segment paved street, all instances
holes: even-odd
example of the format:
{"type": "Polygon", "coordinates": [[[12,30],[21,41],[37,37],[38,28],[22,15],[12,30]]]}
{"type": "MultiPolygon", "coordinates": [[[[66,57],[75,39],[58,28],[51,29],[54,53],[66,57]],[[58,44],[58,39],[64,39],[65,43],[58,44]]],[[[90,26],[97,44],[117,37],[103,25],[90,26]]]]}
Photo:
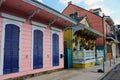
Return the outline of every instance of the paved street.
{"type": "MultiPolygon", "coordinates": [[[[112,60],[112,64],[110,68],[110,62],[108,61],[106,62],[105,63],[105,73],[98,73],[97,71],[98,69],[102,69],[103,67],[103,65],[102,64],[97,66],[92,67],[87,69],[72,69],[64,70],[56,72],[53,72],[48,74],[44,74],[30,78],[26,79],[27,80],[98,80],[102,78],[100,77],[102,77],[110,70],[114,67],[115,67],[115,63],[114,65],[112,60]]],[[[118,64],[120,61],[119,59],[117,62],[118,64]]],[[[111,80],[109,79],[104,79],[107,80],[111,80]]],[[[119,76],[120,78],[120,73],[119,76]]],[[[118,69],[117,67],[116,69],[118,69]]]]}
{"type": "Polygon", "coordinates": [[[106,75],[102,80],[120,80],[120,64],[118,65],[112,70],[107,74],[106,75]]]}

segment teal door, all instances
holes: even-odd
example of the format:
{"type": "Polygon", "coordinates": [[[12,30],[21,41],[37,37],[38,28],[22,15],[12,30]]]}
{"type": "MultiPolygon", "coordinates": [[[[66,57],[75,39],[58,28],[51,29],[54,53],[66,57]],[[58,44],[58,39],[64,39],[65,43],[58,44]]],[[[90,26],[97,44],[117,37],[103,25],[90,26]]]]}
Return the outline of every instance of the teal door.
{"type": "Polygon", "coordinates": [[[64,48],[64,68],[67,69],[72,67],[72,49],[68,48],[64,48]]]}

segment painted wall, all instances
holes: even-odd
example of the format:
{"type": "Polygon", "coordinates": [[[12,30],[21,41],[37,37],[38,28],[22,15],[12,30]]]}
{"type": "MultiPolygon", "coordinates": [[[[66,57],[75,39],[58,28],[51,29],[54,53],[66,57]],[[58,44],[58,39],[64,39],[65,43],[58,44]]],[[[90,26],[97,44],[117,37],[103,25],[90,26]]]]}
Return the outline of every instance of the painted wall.
{"type": "MultiPolygon", "coordinates": [[[[0,17],[0,68],[3,65],[1,64],[1,57],[2,55],[1,55],[1,46],[2,46],[2,42],[1,41],[2,41],[2,18],[0,17]]],[[[0,71],[0,73],[2,72],[0,71]]],[[[1,70],[1,69],[0,69],[1,70]]]]}
{"type": "Polygon", "coordinates": [[[116,59],[116,52],[117,48],[116,50],[116,44],[114,43],[112,43],[112,53],[113,59],[116,59]]]}
{"type": "Polygon", "coordinates": [[[72,29],[68,29],[64,31],[64,41],[67,45],[67,48],[70,48],[71,50],[72,46],[72,29]]]}
{"type": "MultiPolygon", "coordinates": [[[[60,32],[60,54],[64,54],[64,33],[62,32],[60,32]]],[[[60,67],[63,68],[64,66],[64,58],[60,58],[60,67]]]]}
{"type": "Polygon", "coordinates": [[[85,18],[79,23],[81,23],[87,26],[87,27],[91,27],[88,22],[86,18],[85,18]]]}
{"type": "MultiPolygon", "coordinates": [[[[51,52],[52,48],[51,39],[52,31],[54,31],[48,28],[45,28],[44,35],[45,33],[44,38],[45,38],[44,41],[44,55],[43,53],[44,57],[44,64],[43,62],[44,67],[40,69],[37,69],[33,70],[32,67],[32,54],[31,56],[32,52],[32,31],[33,27],[30,23],[26,22],[25,21],[22,25],[21,34],[22,32],[21,36],[22,34],[21,41],[22,39],[21,44],[22,48],[21,51],[20,55],[21,53],[20,71],[17,73],[13,73],[5,75],[0,75],[0,78],[1,80],[14,77],[22,76],[30,74],[33,74],[46,71],[53,70],[57,69],[64,68],[64,58],[60,58],[59,56],[60,60],[59,58],[59,64],[60,62],[59,66],[54,66],[53,68],[52,63],[52,54],[51,52]]],[[[58,54],[64,54],[63,47],[64,47],[63,44],[63,32],[61,31],[57,31],[59,34],[59,42],[60,42],[59,44],[60,48],[59,52],[61,52],[58,54]]],[[[0,18],[0,48],[1,46],[1,39],[2,41],[1,37],[2,31],[1,33],[2,29],[2,18],[0,18]]],[[[1,50],[0,52],[1,54],[1,50]]]]}
{"type": "Polygon", "coordinates": [[[106,35],[108,31],[107,28],[108,24],[105,19],[103,19],[104,25],[104,35],[106,39],[106,35]]]}
{"type": "Polygon", "coordinates": [[[51,47],[51,31],[48,27],[46,30],[45,28],[45,33],[46,31],[45,36],[45,54],[44,59],[45,57],[45,63],[44,67],[47,68],[49,68],[53,66],[50,64],[53,64],[49,61],[52,61],[51,56],[52,55],[51,52],[52,48],[51,47]]]}
{"type": "MultiPolygon", "coordinates": [[[[109,34],[111,29],[109,24],[107,23],[105,19],[104,20],[104,36],[106,37],[107,34],[109,34]]],[[[109,52],[108,52],[107,48],[109,43],[110,44],[112,45],[112,43],[105,40],[106,44],[106,60],[110,60],[112,57],[112,51],[111,53],[109,52]]]]}
{"type": "MultiPolygon", "coordinates": [[[[2,18],[0,16],[0,50],[1,50],[1,44],[2,32],[2,18]]],[[[1,52],[1,51],[0,51],[0,52],[1,52]]]]}
{"type": "Polygon", "coordinates": [[[22,55],[21,60],[21,65],[22,63],[21,67],[21,71],[27,71],[31,69],[31,59],[32,55],[31,57],[32,50],[31,52],[32,48],[32,44],[31,46],[32,42],[32,25],[28,24],[30,23],[25,22],[24,24],[23,22],[22,29],[22,50],[21,57],[22,55]],[[27,64],[26,65],[26,63],[27,63],[27,64]]]}

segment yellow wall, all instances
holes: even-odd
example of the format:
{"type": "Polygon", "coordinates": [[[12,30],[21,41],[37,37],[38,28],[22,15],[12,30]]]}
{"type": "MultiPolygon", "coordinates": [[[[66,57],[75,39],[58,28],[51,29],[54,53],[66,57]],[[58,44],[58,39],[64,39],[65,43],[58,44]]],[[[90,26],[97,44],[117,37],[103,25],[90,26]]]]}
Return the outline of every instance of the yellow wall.
{"type": "MultiPolygon", "coordinates": [[[[64,31],[64,42],[67,42],[65,43],[67,47],[67,48],[71,48],[72,50],[72,55],[73,53],[72,57],[72,61],[76,60],[77,58],[78,60],[82,59],[83,55],[82,51],[85,46],[88,46],[87,50],[88,49],[92,49],[90,45],[91,45],[91,41],[93,43],[94,41],[95,43],[95,41],[91,39],[87,40],[87,38],[83,36],[79,35],[81,34],[80,32],[76,31],[76,33],[72,34],[72,28],[70,28],[64,31]],[[80,34],[78,35],[76,34],[80,34]]],[[[80,68],[87,68],[91,67],[95,65],[95,62],[86,63],[82,64],[79,64],[79,62],[77,63],[73,63],[73,67],[80,68]]],[[[91,27],[90,26],[86,18],[86,17],[79,23],[86,25],[87,27],[91,27]]]]}
{"type": "Polygon", "coordinates": [[[64,41],[68,42],[67,43],[67,48],[72,48],[72,29],[68,29],[64,31],[64,41]]]}
{"type": "Polygon", "coordinates": [[[85,18],[79,23],[86,25],[87,27],[91,27],[90,26],[86,18],[85,18]],[[86,22],[86,23],[85,24],[85,22],[86,22]]]}
{"type": "MultiPolygon", "coordinates": [[[[67,44],[67,48],[71,48],[75,45],[73,44],[72,43],[72,38],[74,38],[74,36],[72,34],[72,29],[70,28],[64,31],[64,42],[65,40],[67,44]],[[72,47],[72,45],[73,45],[73,46],[72,47]]],[[[87,17],[83,18],[83,19],[80,23],[84,24],[89,27],[90,27],[90,26],[86,18],[87,17]]]]}
{"type": "Polygon", "coordinates": [[[114,59],[116,56],[116,44],[114,42],[112,45],[112,53],[114,59]]]}
{"type": "Polygon", "coordinates": [[[94,66],[95,66],[95,62],[89,62],[91,63],[81,64],[74,64],[72,65],[74,69],[75,68],[88,68],[94,66]]]}

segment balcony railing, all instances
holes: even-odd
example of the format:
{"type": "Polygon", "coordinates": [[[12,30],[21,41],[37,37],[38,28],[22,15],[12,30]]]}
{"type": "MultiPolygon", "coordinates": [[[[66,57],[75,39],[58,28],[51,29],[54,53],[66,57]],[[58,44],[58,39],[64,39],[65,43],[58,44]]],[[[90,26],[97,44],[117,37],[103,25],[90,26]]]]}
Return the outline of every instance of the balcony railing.
{"type": "MultiPolygon", "coordinates": [[[[83,55],[84,53],[83,58],[85,60],[95,59],[95,52],[94,50],[93,50],[84,50],[83,55]]],[[[99,58],[103,58],[104,54],[104,51],[102,50],[97,50],[96,53],[97,51],[97,56],[96,57],[99,58]]]]}
{"type": "Polygon", "coordinates": [[[104,51],[102,50],[97,50],[97,58],[103,58],[104,56],[104,51]]]}
{"type": "Polygon", "coordinates": [[[95,51],[93,50],[84,50],[83,53],[83,59],[86,60],[95,59],[95,51]]]}
{"type": "Polygon", "coordinates": [[[113,37],[111,38],[116,39],[116,36],[114,34],[110,33],[111,34],[107,34],[106,37],[113,37]]]}
{"type": "Polygon", "coordinates": [[[97,56],[95,56],[95,50],[87,50],[83,49],[85,50],[78,52],[80,54],[78,56],[73,58],[73,63],[84,63],[88,61],[88,62],[91,61],[89,62],[97,60],[96,59],[97,57],[98,60],[103,59],[104,53],[104,51],[102,50],[98,50],[96,51],[97,53],[96,52],[97,56]]]}

